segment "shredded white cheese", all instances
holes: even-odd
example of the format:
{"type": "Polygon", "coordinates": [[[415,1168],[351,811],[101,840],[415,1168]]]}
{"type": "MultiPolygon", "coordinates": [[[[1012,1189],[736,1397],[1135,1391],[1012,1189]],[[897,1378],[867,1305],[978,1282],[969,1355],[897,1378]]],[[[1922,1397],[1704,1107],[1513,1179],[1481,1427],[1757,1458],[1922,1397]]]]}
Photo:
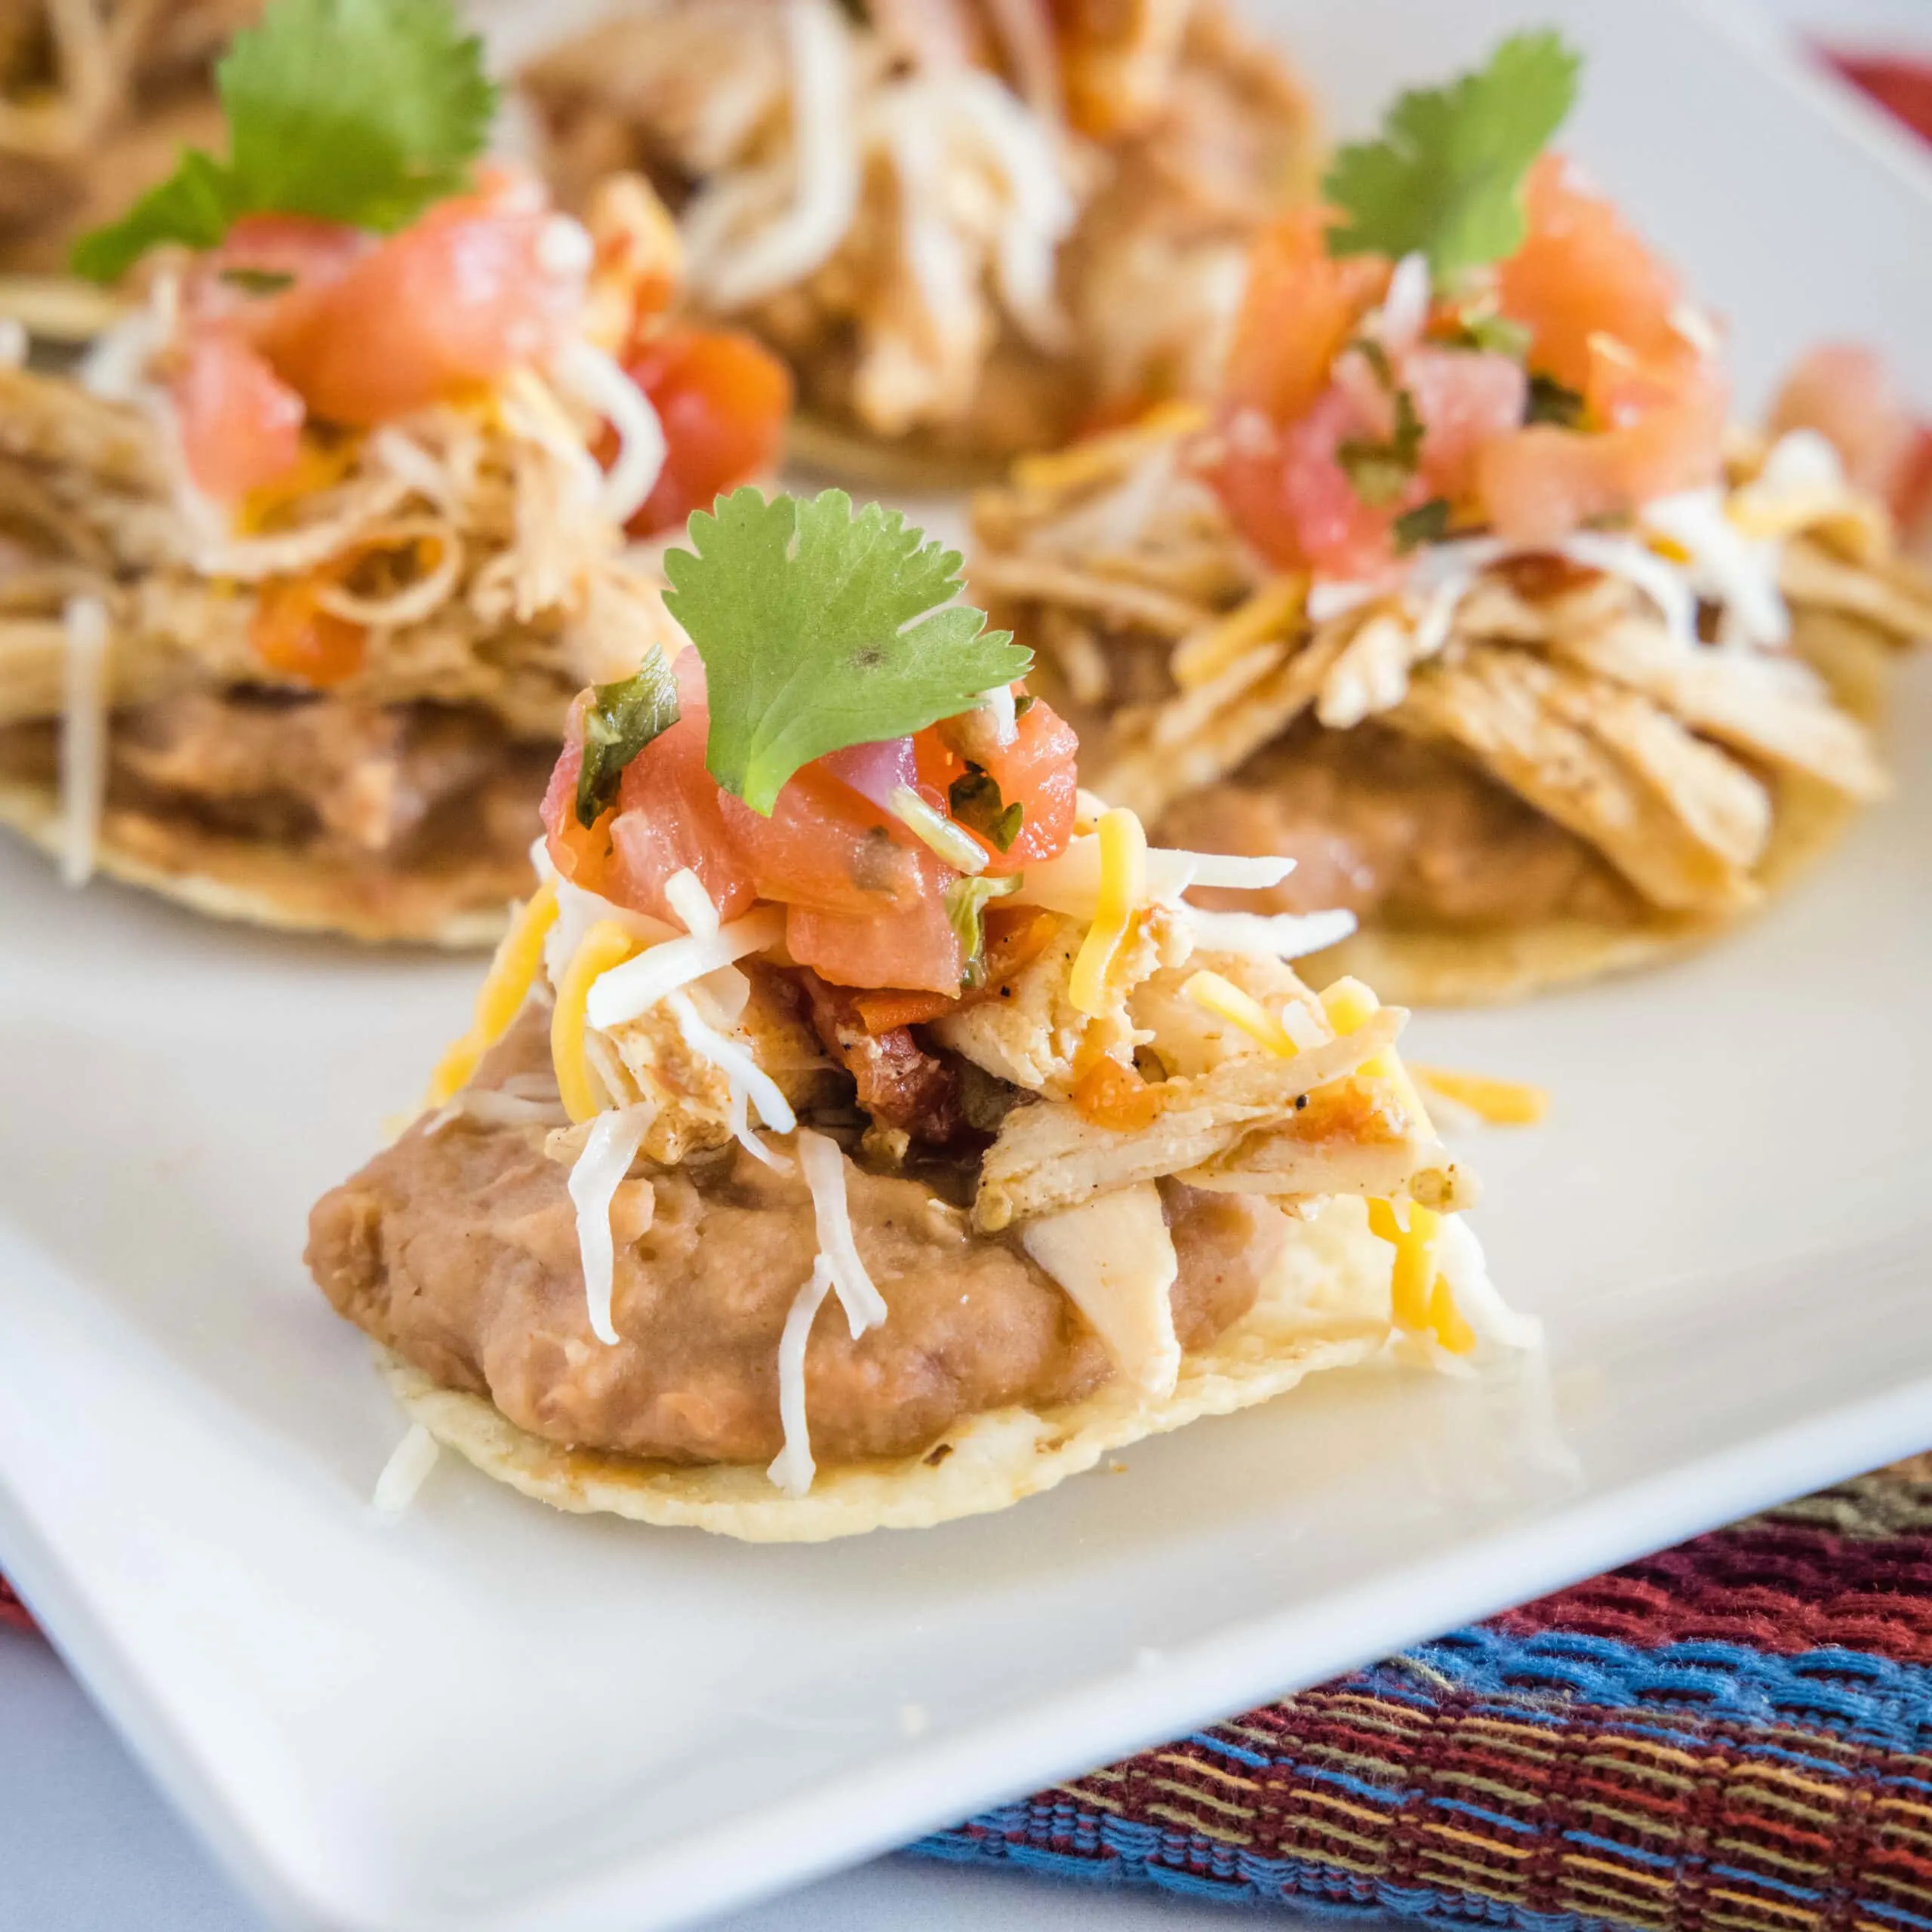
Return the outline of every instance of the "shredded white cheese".
{"type": "Polygon", "coordinates": [[[790,63],[793,182],[791,204],[759,232],[746,235],[718,217],[723,205],[702,193],[687,214],[685,229],[692,279],[712,308],[728,311],[743,309],[812,273],[832,255],[851,225],[858,205],[861,169],[855,126],[854,57],[846,27],[832,0],[788,0],[785,23],[790,63]]]}
{"type": "Polygon", "coordinates": [[[798,1291],[789,1311],[780,1343],[778,1362],[780,1414],[783,1432],[783,1447],[767,1469],[769,1480],[789,1495],[800,1497],[809,1491],[816,1472],[810,1447],[804,1376],[805,1357],[812,1324],[833,1282],[829,1263],[823,1253],[817,1258],[812,1274],[798,1291]]]}
{"type": "Polygon", "coordinates": [[[1506,1348],[1528,1350],[1541,1346],[1542,1324],[1509,1308],[1493,1284],[1480,1241],[1463,1214],[1454,1214],[1443,1217],[1437,1254],[1438,1266],[1447,1281],[1458,1308],[1479,1337],[1506,1348]]]}
{"type": "Polygon", "coordinates": [[[1204,949],[1292,960],[1324,950],[1350,937],[1358,923],[1353,912],[1339,909],[1301,915],[1263,915],[1242,912],[1212,912],[1191,907],[1187,909],[1197,944],[1204,949]]]}
{"type": "Polygon", "coordinates": [[[611,1206],[617,1189],[623,1183],[656,1111],[651,1105],[641,1103],[600,1112],[592,1121],[583,1146],[570,1172],[567,1188],[577,1211],[577,1229],[589,1324],[598,1340],[609,1346],[620,1340],[612,1322],[615,1243],[611,1223],[611,1206]]]}
{"type": "Polygon", "coordinates": [[[1621,572],[1660,605],[1674,636],[1686,645],[1696,643],[1696,600],[1700,595],[1719,605],[1719,641],[1777,648],[1789,641],[1791,623],[1778,582],[1779,544],[1747,537],[1730,519],[1722,491],[1712,487],[1654,501],[1639,513],[1643,528],[1684,551],[1688,561],[1680,568],[1646,551],[1654,581],[1646,582],[1626,563],[1621,572]],[[1675,605],[1661,595],[1666,581],[1674,586],[1675,605]]]}
{"type": "Polygon", "coordinates": [[[415,1423],[406,1432],[379,1474],[371,1497],[371,1507],[382,1515],[395,1517],[408,1509],[437,1461],[440,1453],[438,1442],[423,1425],[415,1423]]]}
{"type": "Polygon", "coordinates": [[[847,1204],[843,1153],[835,1141],[811,1129],[800,1129],[795,1143],[799,1161],[812,1195],[820,1251],[826,1263],[854,1339],[886,1321],[888,1310],[858,1254],[847,1204]]]}
{"type": "Polygon", "coordinates": [[[692,936],[702,939],[715,937],[721,929],[718,912],[695,872],[686,867],[666,880],[663,892],[667,904],[692,936]]]}
{"type": "MultiPolygon", "coordinates": [[[[1294,860],[1281,857],[1260,858],[1195,852],[1178,848],[1149,848],[1146,853],[1146,897],[1152,903],[1177,904],[1190,887],[1197,885],[1241,890],[1263,890],[1280,883],[1295,869],[1294,860]]],[[[1102,870],[1100,840],[1096,835],[1076,835],[1061,854],[1028,866],[1014,897],[1018,900],[1076,918],[1092,918],[1097,907],[1102,870]]]]}
{"type": "Polygon", "coordinates": [[[678,990],[666,995],[665,1004],[675,1018],[688,1046],[721,1069],[731,1088],[742,1090],[758,1110],[762,1124],[780,1133],[791,1131],[796,1124],[795,1116],[780,1089],[746,1048],[712,1029],[700,1017],[688,994],[678,990]]]}
{"type": "Polygon", "coordinates": [[[106,606],[97,595],[78,595],[69,599],[63,611],[65,638],[63,706],[60,749],[60,862],[62,878],[71,888],[85,884],[94,869],[107,775],[108,692],[108,624],[106,606]]]}
{"type": "Polygon", "coordinates": [[[694,981],[747,955],[769,949],[783,940],[783,909],[768,906],[758,909],[704,936],[693,932],[656,945],[601,976],[591,987],[586,1004],[586,1019],[590,1026],[605,1032],[620,1026],[694,981]]]}
{"type": "Polygon", "coordinates": [[[989,712],[992,725],[995,744],[1004,749],[1015,743],[1017,737],[1017,702],[1010,686],[1003,685],[991,688],[980,695],[976,708],[989,712]]]}
{"type": "Polygon", "coordinates": [[[573,397],[608,420],[618,436],[620,448],[615,461],[602,478],[597,498],[598,514],[620,527],[629,522],[649,497],[660,475],[667,452],[663,426],[650,399],[608,353],[580,337],[568,342],[557,354],[552,365],[555,378],[573,397]]]}

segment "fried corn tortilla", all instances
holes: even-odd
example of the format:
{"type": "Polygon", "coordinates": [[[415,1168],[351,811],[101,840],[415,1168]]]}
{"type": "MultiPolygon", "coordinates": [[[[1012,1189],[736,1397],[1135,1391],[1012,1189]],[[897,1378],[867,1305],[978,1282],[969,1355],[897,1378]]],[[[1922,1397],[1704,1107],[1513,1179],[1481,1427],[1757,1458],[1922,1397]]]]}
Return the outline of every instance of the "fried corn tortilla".
{"type": "Polygon", "coordinates": [[[820,1466],[810,1491],[795,1498],[774,1487],[761,1466],[685,1466],[557,1446],[519,1429],[482,1397],[451,1391],[383,1349],[377,1355],[386,1382],[407,1415],[485,1474],[533,1499],[574,1514],[607,1513],[651,1524],[694,1527],[755,1543],[817,1543],[883,1528],[916,1529],[1001,1509],[1094,1468],[1109,1452],[1206,1417],[1229,1414],[1284,1395],[1311,1374],[1367,1362],[1388,1346],[1388,1247],[1370,1235],[1362,1203],[1346,1197],[1329,1202],[1314,1220],[1293,1223],[1281,1260],[1252,1309],[1204,1350],[1184,1357],[1175,1390],[1163,1399],[1147,1398],[1116,1379],[1080,1401],[1037,1412],[1015,1407],[966,1419],[919,1455],[875,1463],[820,1466]]]}

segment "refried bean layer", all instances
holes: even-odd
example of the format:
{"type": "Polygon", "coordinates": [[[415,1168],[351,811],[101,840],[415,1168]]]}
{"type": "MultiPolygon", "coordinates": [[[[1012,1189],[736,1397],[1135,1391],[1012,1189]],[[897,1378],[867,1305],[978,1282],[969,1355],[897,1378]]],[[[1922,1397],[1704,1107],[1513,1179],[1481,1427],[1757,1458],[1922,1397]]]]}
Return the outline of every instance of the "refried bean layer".
{"type": "MultiPolygon", "coordinates": [[[[544,1154],[541,1128],[505,1127],[460,1115],[432,1134],[421,1121],[312,1211],[306,1261],[337,1309],[447,1387],[485,1395],[521,1427],[555,1442],[684,1462],[764,1463],[781,1447],[777,1351],[786,1315],[818,1249],[811,1198],[797,1171],[776,1174],[740,1151],[632,1180],[654,1195],[648,1229],[636,1196],[619,1198],[613,1316],[620,1343],[601,1344],[589,1327],[567,1164],[544,1154]]],[[[1077,1399],[1107,1380],[1110,1366],[1098,1340],[1064,1293],[1010,1240],[980,1237],[924,1181],[869,1171],[847,1159],[848,1201],[859,1250],[891,1312],[884,1325],[854,1341],[835,1298],[822,1309],[811,1334],[806,1374],[813,1449],[822,1460],[848,1461],[916,1452],[961,1418],[1017,1404],[1038,1407],[1077,1399]]],[[[1281,1222],[1272,1206],[1168,1184],[1161,1186],[1180,1266],[1172,1303],[1183,1347],[1203,1346],[1247,1311],[1278,1247],[1281,1222]]],[[[475,1085],[528,1092],[532,1073],[548,1066],[544,1016],[533,1008],[485,1062],[475,1085]]]]}

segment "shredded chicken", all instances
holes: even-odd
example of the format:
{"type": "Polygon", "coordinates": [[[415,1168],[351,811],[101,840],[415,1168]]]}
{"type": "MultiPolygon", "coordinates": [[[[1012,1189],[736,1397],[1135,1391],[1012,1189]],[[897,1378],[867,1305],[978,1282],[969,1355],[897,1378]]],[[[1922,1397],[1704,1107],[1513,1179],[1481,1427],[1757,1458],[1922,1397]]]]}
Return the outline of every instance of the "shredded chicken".
{"type": "Polygon", "coordinates": [[[984,1158],[973,1212],[976,1225],[987,1232],[1078,1204],[1100,1193],[1199,1168],[1227,1152],[1256,1129],[1285,1130],[1300,1096],[1350,1074],[1395,1040],[1405,1014],[1387,1008],[1352,1035],[1328,1040],[1289,1060],[1257,1054],[1232,1057],[1202,1075],[1180,1077],[1165,1084],[1162,1109],[1146,1128],[1128,1131],[1094,1124],[1069,1103],[1046,1100],[1011,1112],[984,1158]]]}
{"type": "Polygon", "coordinates": [[[1309,183],[1314,149],[1308,100],[1269,51],[1236,32],[1217,0],[1173,0],[1057,18],[1040,0],[894,0],[855,24],[832,0],[672,0],[648,14],[608,22],[540,57],[522,78],[549,134],[552,177],[570,200],[612,166],[641,166],[682,204],[682,223],[695,293],[714,312],[746,317],[792,358],[813,408],[888,437],[913,432],[986,454],[1058,444],[1092,409],[1209,384],[1244,287],[1245,245],[1258,226],[1309,183]]]}
{"type": "Polygon", "coordinates": [[[941,1043],[1001,1080],[1057,1100],[1070,1097],[1076,1077],[1076,1065],[1101,1054],[1131,1065],[1135,1049],[1152,1038],[1130,1014],[1130,1001],[1135,989],[1158,970],[1180,966],[1192,946],[1186,925],[1155,906],[1137,918],[1108,977],[1113,1002],[1104,1013],[1091,1017],[1073,1005],[1068,988],[1086,928],[1072,920],[1061,918],[1051,941],[992,998],[971,1004],[937,1022],[931,1030],[941,1043]]]}
{"type": "Polygon", "coordinates": [[[213,65],[232,33],[260,12],[260,0],[17,0],[0,14],[0,257],[8,266],[59,267],[73,235],[122,212],[136,195],[169,172],[183,144],[217,146],[220,122],[211,82],[213,65]]]}
{"type": "MultiPolygon", "coordinates": [[[[1011,483],[975,502],[974,589],[1038,650],[1049,693],[1081,730],[1088,783],[1158,826],[1169,813],[1188,818],[1183,843],[1203,842],[1196,795],[1224,798],[1229,835],[1290,734],[1352,734],[1373,721],[1451,755],[1471,776],[1522,801],[1657,909],[1713,912],[1749,903],[1778,817],[1780,779],[1787,774],[1861,802],[1882,795],[1888,781],[1866,725],[1856,654],[1830,654],[1829,625],[1842,622],[1893,643],[1932,638],[1932,589],[1894,552],[1883,509],[1841,485],[1779,497],[1767,472],[1776,453],[1743,445],[1731,471],[1734,516],[1795,534],[1752,539],[1775,562],[1797,648],[1739,641],[1723,608],[1706,611],[1707,643],[1690,635],[1684,611],[1666,611],[1651,595],[1667,563],[1631,541],[1632,576],[1589,559],[1454,543],[1422,554],[1411,586],[1350,593],[1264,573],[1192,469],[1201,423],[1175,414],[1017,466],[1011,483]]],[[[1607,908],[1611,897],[1552,854],[1546,878],[1607,908]]],[[[1457,823],[1474,829],[1486,815],[1463,811],[1457,823]]]]}

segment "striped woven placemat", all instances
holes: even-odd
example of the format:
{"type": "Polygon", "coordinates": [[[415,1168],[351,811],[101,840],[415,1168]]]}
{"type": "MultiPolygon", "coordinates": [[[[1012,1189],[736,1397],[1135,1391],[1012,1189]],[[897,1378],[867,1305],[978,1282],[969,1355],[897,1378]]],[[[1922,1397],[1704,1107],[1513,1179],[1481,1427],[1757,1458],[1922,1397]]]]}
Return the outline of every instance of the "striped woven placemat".
{"type": "Polygon", "coordinates": [[[1563,1932],[1611,1927],[1684,1932],[1932,1932],[1932,1454],[1770,1512],[1363,1670],[979,1817],[914,1847],[925,1855],[1224,1899],[1563,1932]]]}

